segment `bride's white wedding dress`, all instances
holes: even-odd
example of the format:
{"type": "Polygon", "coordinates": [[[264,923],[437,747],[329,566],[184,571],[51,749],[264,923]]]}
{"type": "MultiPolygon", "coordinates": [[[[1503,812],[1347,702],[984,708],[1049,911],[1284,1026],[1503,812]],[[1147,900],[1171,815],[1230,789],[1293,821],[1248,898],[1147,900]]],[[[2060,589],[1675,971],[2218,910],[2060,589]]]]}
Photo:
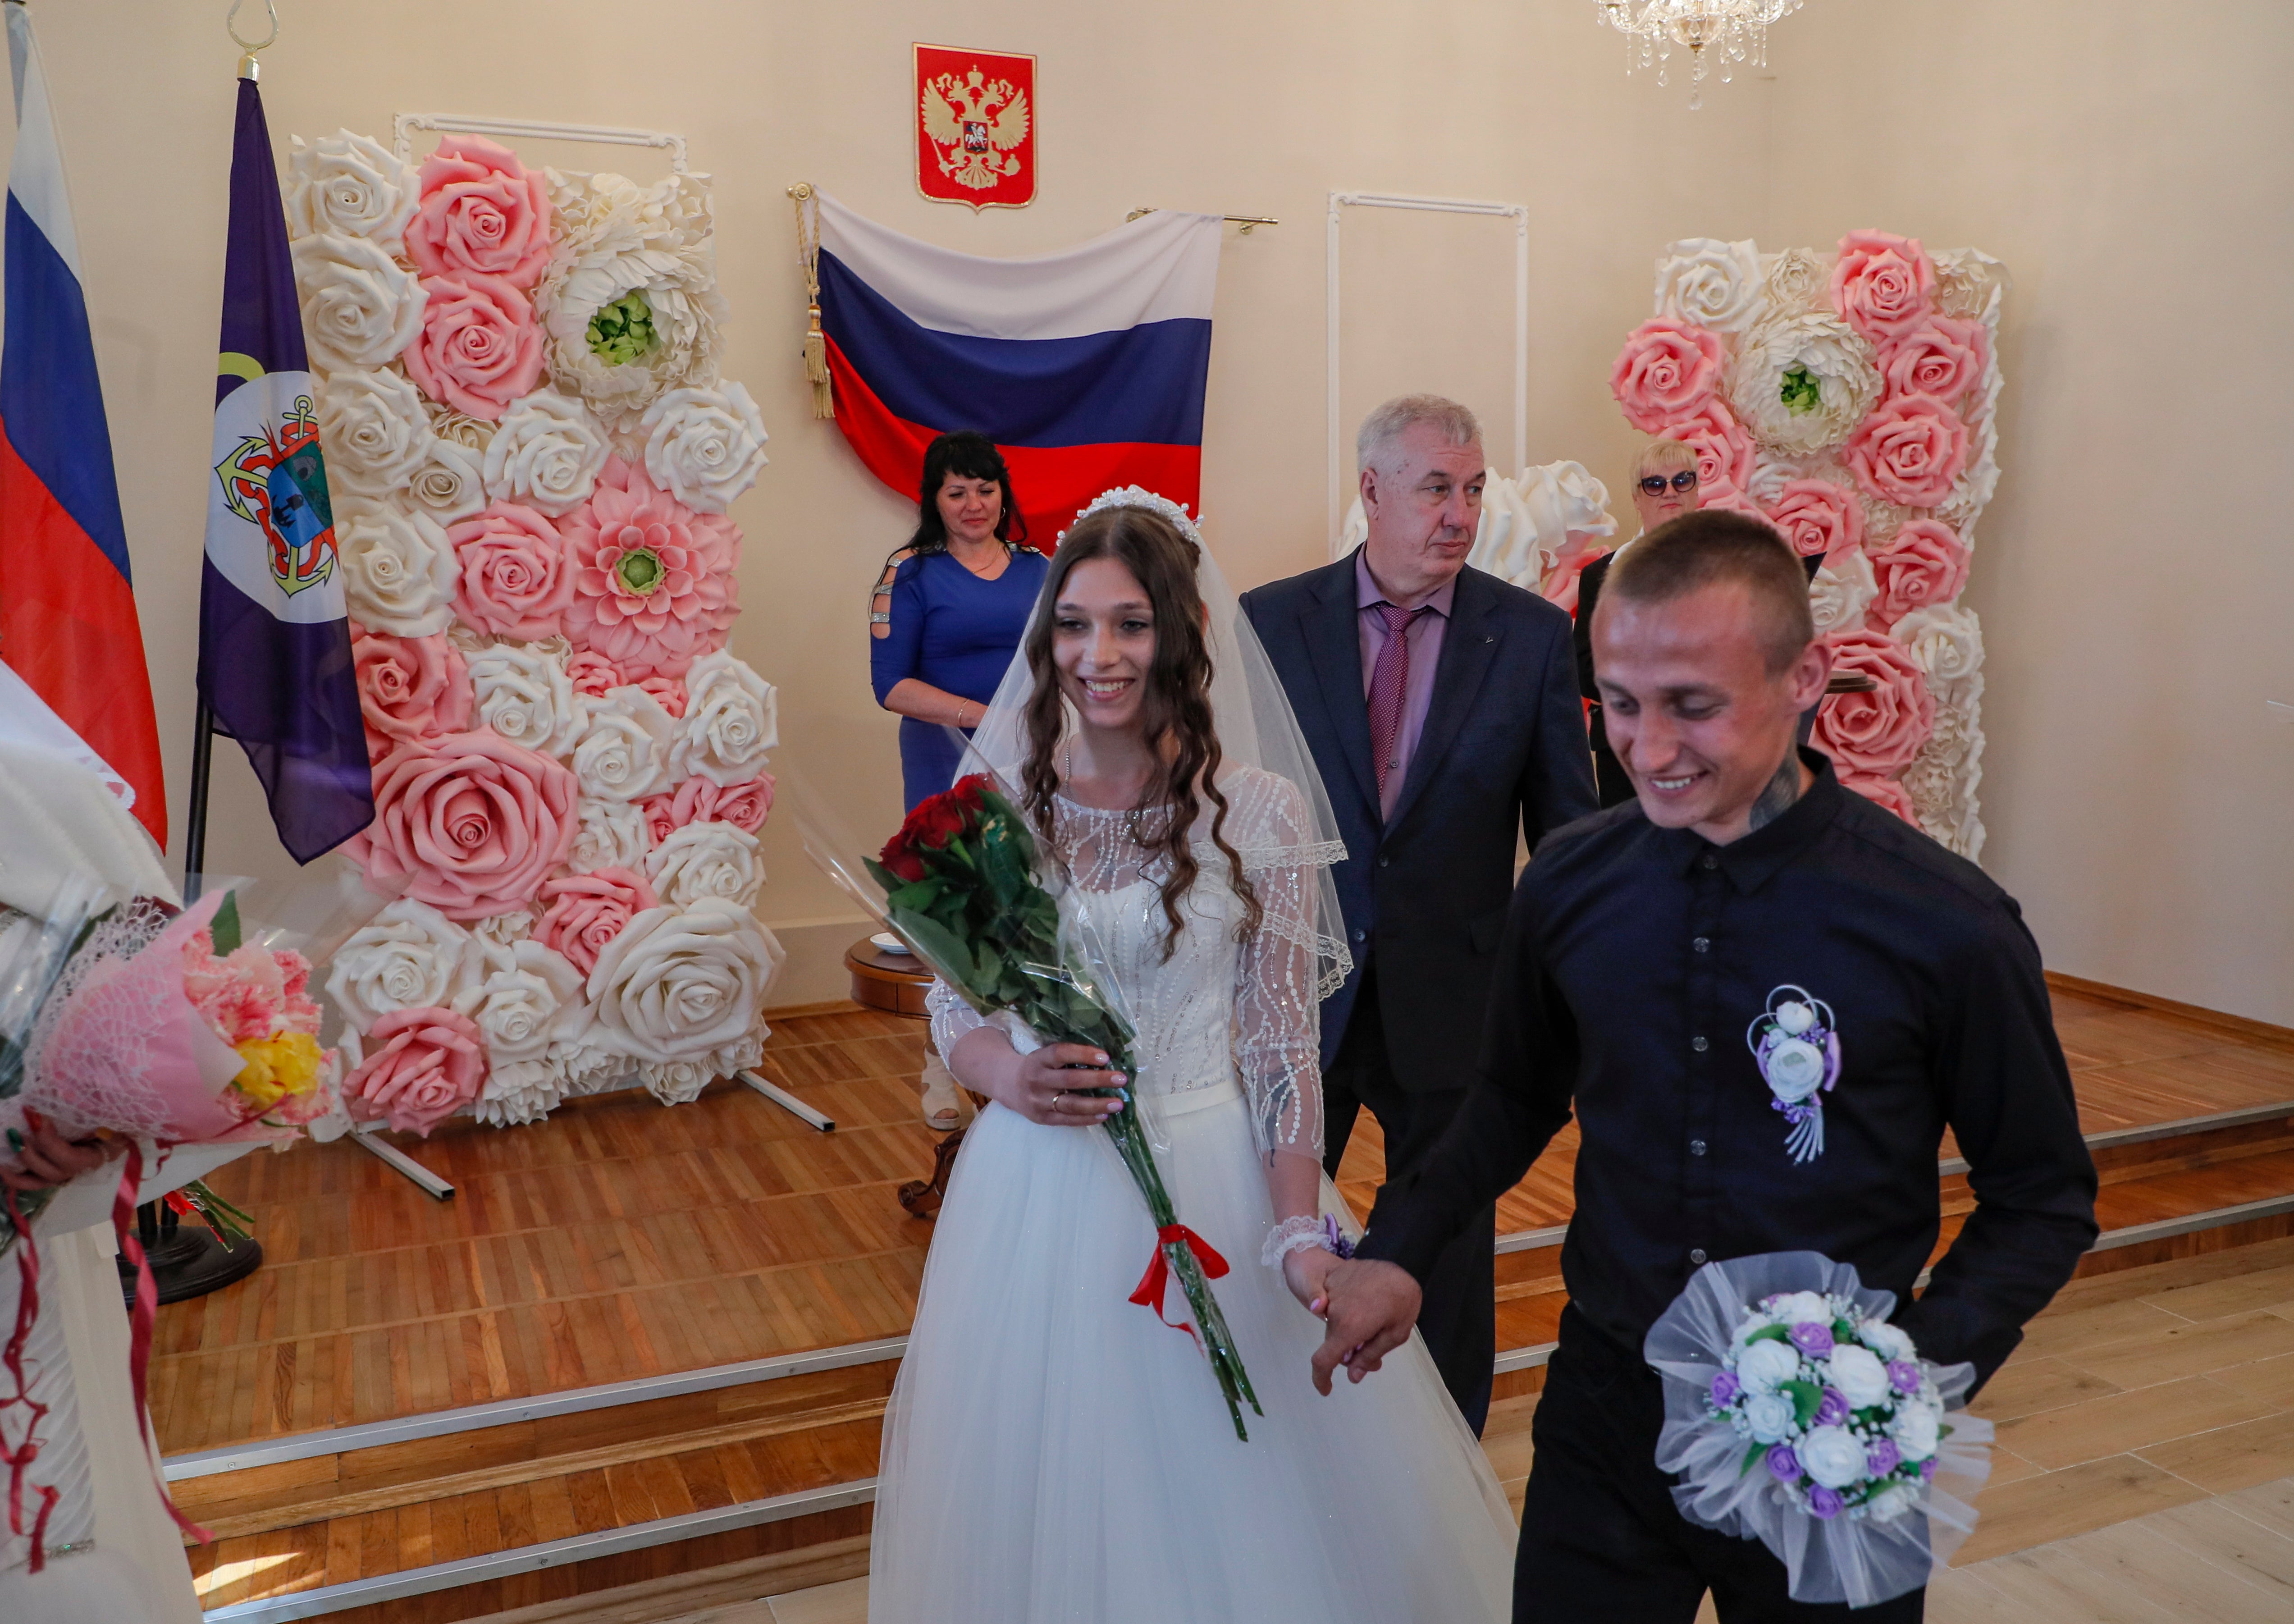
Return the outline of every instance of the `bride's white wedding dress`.
{"type": "MultiPolygon", "coordinates": [[[[1246,767],[1222,779],[1233,806],[1227,830],[1265,911],[1248,942],[1224,860],[1206,838],[1193,845],[1202,871],[1182,907],[1186,924],[1169,955],[1156,873],[1143,872],[1128,816],[1061,802],[1052,843],[1068,862],[1137,1030],[1135,1089],[1162,1146],[1157,1155],[1178,1215],[1232,1265],[1213,1286],[1265,1415],[1244,1414],[1250,1439],[1238,1441],[1211,1370],[1192,1338],[1128,1301],[1154,1251],[1154,1228],[1104,1130],[1040,1125],[992,1105],[969,1130],[937,1223],[914,1329],[886,1419],[872,1555],[871,1624],[1420,1624],[1506,1618],[1515,1526],[1496,1481],[1416,1337],[1365,1382],[1317,1395],[1308,1368],[1323,1328],[1259,1259],[1273,1220],[1261,1143],[1320,1154],[1317,1006],[1298,791],[1288,780],[1246,767]]],[[[942,988],[933,994],[934,1032],[943,1054],[982,1019],[942,988]]],[[[1175,1281],[1166,1311],[1187,1314],[1175,1281]]],[[[1325,1210],[1344,1213],[1326,1179],[1325,1210]]]]}

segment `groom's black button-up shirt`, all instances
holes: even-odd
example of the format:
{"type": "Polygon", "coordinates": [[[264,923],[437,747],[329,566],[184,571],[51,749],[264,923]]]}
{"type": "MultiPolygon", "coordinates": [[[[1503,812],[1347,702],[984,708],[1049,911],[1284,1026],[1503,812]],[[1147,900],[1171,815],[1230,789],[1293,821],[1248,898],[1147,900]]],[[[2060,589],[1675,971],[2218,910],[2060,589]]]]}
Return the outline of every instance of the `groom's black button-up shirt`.
{"type": "Polygon", "coordinates": [[[2014,902],[1976,868],[1839,784],[1824,757],[1803,751],[1817,782],[1782,818],[1727,845],[1650,825],[1631,803],[1561,828],[1542,843],[1517,885],[1493,984],[1484,1054],[1467,1104],[1421,1170],[1382,1193],[1362,1251],[1425,1275],[1443,1243],[1519,1179],[1574,1110],[1581,1122],[1574,1219],[1561,1260],[1570,1298],[1600,1331],[1632,1350],[1704,1261],[1809,1249],[1857,1266],[1866,1285],[1898,1293],[1899,1322],[1929,1359],[1973,1362],[1988,1379],[2094,1240],[2095,1168],[2082,1139],[2037,950],[2014,902]],[[1843,1073],[1822,1100],[1823,1152],[1797,1165],[1746,1037],[1776,990],[1792,984],[1829,1005],[1842,1045],[1843,1073]],[[1977,1203],[1917,1304],[1908,1299],[1940,1233],[1939,1145],[1945,1126],[1954,1130],[1977,1203]]]}

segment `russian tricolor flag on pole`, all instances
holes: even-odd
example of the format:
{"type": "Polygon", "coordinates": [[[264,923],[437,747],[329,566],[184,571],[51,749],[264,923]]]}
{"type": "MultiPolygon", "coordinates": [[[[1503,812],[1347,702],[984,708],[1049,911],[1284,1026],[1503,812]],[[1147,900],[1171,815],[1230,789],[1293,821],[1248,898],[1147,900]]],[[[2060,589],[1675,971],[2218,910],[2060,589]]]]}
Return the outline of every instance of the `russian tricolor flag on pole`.
{"type": "Polygon", "coordinates": [[[316,408],[320,387],[309,366],[277,175],[256,79],[239,80],[200,621],[198,689],[217,730],[239,740],[264,788],[278,836],[297,862],[308,862],[365,828],[374,818],[370,775],[316,408]]]}
{"type": "Polygon", "coordinates": [[[1157,211],[1067,252],[1016,260],[980,257],[936,247],[883,228],[817,192],[819,302],[838,425],[868,469],[906,497],[916,494],[925,446],[939,433],[970,428],[993,439],[1005,452],[1034,545],[1046,551],[1079,509],[1107,488],[1135,483],[1196,510],[1200,498],[1202,425],[1222,216],[1157,211]]]}
{"type": "Polygon", "coordinates": [[[158,842],[166,843],[167,812],[157,729],[73,222],[38,47],[24,5],[11,0],[4,5],[18,118],[5,216],[4,347],[0,348],[0,656],[133,790],[132,811],[158,842]]]}

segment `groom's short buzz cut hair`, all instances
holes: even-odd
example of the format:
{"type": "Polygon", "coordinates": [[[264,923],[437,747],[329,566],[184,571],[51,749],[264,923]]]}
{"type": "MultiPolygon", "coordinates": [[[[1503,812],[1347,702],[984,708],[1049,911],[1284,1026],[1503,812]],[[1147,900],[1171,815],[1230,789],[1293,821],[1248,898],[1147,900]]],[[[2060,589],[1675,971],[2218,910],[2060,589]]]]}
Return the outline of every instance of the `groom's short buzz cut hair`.
{"type": "Polygon", "coordinates": [[[1472,411],[1461,404],[1436,395],[1421,393],[1396,396],[1379,405],[1363,420],[1357,435],[1357,468],[1395,471],[1390,451],[1410,428],[1420,423],[1432,424],[1451,445],[1468,445],[1482,440],[1481,426],[1472,411]]]}
{"type": "Polygon", "coordinates": [[[1816,637],[1804,562],[1768,522],[1729,510],[1694,510],[1660,526],[1621,550],[1601,588],[1597,612],[1615,601],[1660,605],[1718,584],[1740,583],[1752,597],[1761,623],[1759,632],[1768,671],[1772,677],[1789,668],[1816,637]]]}

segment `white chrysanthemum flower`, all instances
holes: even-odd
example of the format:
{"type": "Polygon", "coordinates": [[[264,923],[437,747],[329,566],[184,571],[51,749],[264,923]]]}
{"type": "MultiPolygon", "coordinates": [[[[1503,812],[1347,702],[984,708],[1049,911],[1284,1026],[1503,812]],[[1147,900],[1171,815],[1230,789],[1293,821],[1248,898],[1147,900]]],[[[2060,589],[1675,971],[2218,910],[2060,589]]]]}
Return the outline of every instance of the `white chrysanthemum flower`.
{"type": "Polygon", "coordinates": [[[494,642],[466,657],[478,720],[511,742],[551,756],[567,755],[587,728],[585,707],[573,689],[564,659],[540,644],[494,642]]]}
{"type": "Polygon", "coordinates": [[[723,788],[753,779],[768,768],[768,753],[777,745],[777,691],[746,665],[721,649],[696,659],[686,676],[687,700],[670,760],[671,777],[679,781],[698,775],[723,788]]]}
{"type": "Polygon", "coordinates": [[[1768,298],[1757,248],[1750,239],[1733,242],[1696,237],[1672,242],[1657,261],[1655,314],[1721,332],[1740,332],[1761,317],[1768,298]]]}
{"type": "Polygon", "coordinates": [[[1976,319],[1997,327],[1999,305],[2008,280],[2005,266],[1997,259],[1973,248],[1932,252],[1931,258],[1936,272],[1935,299],[1940,311],[1957,319],[1976,319]]]}
{"type": "Polygon", "coordinates": [[[290,137],[290,152],[281,197],[290,238],[330,234],[369,239],[392,257],[403,250],[403,233],[419,200],[417,175],[392,151],[370,138],[343,129],[309,143],[298,136],[290,137]]]}
{"type": "Polygon", "coordinates": [[[1794,249],[1774,256],[1763,256],[1765,282],[1769,301],[1775,312],[1783,314],[1830,308],[1828,268],[1818,256],[1806,249],[1794,249]]]}
{"type": "Polygon", "coordinates": [[[1844,440],[1878,399],[1882,382],[1872,345],[1833,314],[1809,312],[1775,314],[1746,332],[1729,371],[1728,389],[1730,404],[1749,434],[1761,445],[1791,456],[1826,450],[1844,440]]]}
{"type": "Polygon", "coordinates": [[[562,516],[589,499],[610,452],[605,436],[581,402],[545,388],[518,399],[506,409],[485,449],[484,465],[486,490],[493,500],[520,502],[552,518],[562,516]]]}
{"type": "Polygon", "coordinates": [[[646,437],[644,461],[653,483],[696,512],[725,513],[733,501],[753,486],[767,461],[764,446],[768,437],[759,411],[744,387],[736,381],[713,388],[682,388],[667,392],[645,412],[639,426],[646,437]]]}
{"type": "Polygon", "coordinates": [[[593,1027],[585,1024],[578,1039],[553,1042],[549,1063],[557,1074],[559,1089],[564,1097],[574,1097],[606,1091],[622,1086],[632,1073],[632,1061],[610,1044],[599,1041],[593,1027]]]}
{"type": "Polygon", "coordinates": [[[326,379],[320,390],[318,421],[330,491],[380,499],[405,487],[427,458],[434,438],[419,390],[402,374],[386,370],[353,369],[336,371],[326,379]]]}
{"type": "Polygon", "coordinates": [[[469,1106],[471,1116],[486,1126],[501,1128],[526,1125],[543,1120],[564,1097],[561,1073],[546,1060],[492,1062],[478,1098],[469,1106]]]}
{"type": "Polygon", "coordinates": [[[442,526],[426,512],[359,496],[344,496],[332,502],[349,616],[367,629],[402,637],[421,637],[444,631],[453,620],[453,603],[460,579],[459,563],[442,526]]]}
{"type": "Polygon", "coordinates": [[[419,334],[427,296],[413,272],[395,264],[385,249],[364,238],[327,233],[297,241],[290,249],[300,297],[307,353],[312,365],[321,372],[381,368],[396,358],[419,334]]]}

